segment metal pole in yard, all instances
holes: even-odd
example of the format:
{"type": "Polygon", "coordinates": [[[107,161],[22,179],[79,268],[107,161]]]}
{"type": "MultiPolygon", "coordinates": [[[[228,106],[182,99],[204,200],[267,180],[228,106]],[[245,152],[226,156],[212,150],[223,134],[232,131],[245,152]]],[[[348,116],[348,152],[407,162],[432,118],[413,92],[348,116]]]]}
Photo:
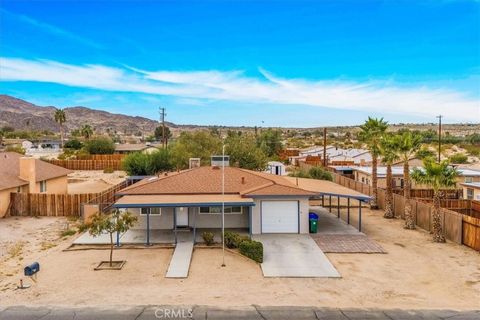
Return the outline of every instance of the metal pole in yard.
{"type": "Polygon", "coordinates": [[[362,228],[361,222],[362,224],[362,202],[363,201],[359,200],[359,223],[358,221],[359,228],[360,233],[362,228]]]}
{"type": "Polygon", "coordinates": [[[332,204],[331,199],[332,201],[332,197],[333,196],[329,195],[329,212],[333,211],[331,210],[332,204]]]}
{"type": "Polygon", "coordinates": [[[340,196],[337,196],[337,218],[340,218],[340,196]]]}
{"type": "Polygon", "coordinates": [[[347,198],[347,224],[350,224],[350,198],[347,198]]]}
{"type": "Polygon", "coordinates": [[[223,144],[222,149],[222,267],[226,267],[225,260],[225,237],[224,239],[225,231],[225,201],[225,144],[223,144]]]}

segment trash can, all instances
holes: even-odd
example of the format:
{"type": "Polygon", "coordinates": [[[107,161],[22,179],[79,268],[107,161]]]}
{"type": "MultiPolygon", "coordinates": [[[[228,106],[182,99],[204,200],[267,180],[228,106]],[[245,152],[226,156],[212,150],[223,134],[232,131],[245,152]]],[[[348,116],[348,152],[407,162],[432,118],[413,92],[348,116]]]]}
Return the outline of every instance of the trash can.
{"type": "Polygon", "coordinates": [[[318,215],[314,213],[309,213],[309,232],[312,233],[317,233],[318,219],[318,215]]]}

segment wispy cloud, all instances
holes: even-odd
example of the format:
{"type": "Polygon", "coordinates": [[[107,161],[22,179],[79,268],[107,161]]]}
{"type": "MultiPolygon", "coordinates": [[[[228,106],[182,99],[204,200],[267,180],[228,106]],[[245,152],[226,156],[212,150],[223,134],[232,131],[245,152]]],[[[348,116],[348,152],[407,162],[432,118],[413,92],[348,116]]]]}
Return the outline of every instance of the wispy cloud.
{"type": "Polygon", "coordinates": [[[61,37],[68,40],[88,46],[97,49],[103,49],[104,46],[94,41],[87,38],[83,37],[59,27],[37,20],[29,16],[20,14],[13,13],[4,9],[0,9],[0,13],[5,16],[16,20],[20,22],[31,26],[38,30],[48,33],[55,36],[61,37]]]}
{"type": "Polygon", "coordinates": [[[451,121],[463,121],[476,122],[480,121],[480,104],[478,97],[446,88],[414,87],[401,86],[391,81],[370,81],[359,83],[340,80],[326,81],[315,81],[304,79],[291,79],[283,78],[261,69],[258,77],[247,76],[241,71],[224,72],[215,70],[186,72],[182,71],[145,71],[131,67],[115,68],[99,65],[72,65],[46,60],[30,60],[11,58],[0,58],[0,81],[31,81],[55,83],[70,86],[99,89],[107,91],[130,92],[168,96],[180,99],[207,99],[211,101],[228,101],[261,104],[301,105],[378,113],[402,114],[432,118],[441,113],[451,121]]]}

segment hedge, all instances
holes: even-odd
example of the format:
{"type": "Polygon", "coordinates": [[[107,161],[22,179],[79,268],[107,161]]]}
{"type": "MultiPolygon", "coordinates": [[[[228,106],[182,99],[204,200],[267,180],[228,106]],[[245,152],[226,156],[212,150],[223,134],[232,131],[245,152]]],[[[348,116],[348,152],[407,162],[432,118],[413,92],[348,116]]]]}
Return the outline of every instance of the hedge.
{"type": "Polygon", "coordinates": [[[263,263],[263,244],[260,242],[252,240],[243,240],[239,245],[239,249],[240,253],[249,258],[259,263],[263,263]]]}

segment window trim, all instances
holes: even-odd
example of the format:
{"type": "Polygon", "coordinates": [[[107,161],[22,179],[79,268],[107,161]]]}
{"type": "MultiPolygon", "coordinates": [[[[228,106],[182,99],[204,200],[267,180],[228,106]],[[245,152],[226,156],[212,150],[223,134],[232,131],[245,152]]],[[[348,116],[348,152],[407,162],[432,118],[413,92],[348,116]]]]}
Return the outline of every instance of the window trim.
{"type": "Polygon", "coordinates": [[[140,215],[142,216],[146,216],[147,214],[155,216],[161,216],[162,214],[162,208],[158,207],[143,207],[141,208],[140,209],[140,215]],[[154,209],[158,210],[158,213],[152,213],[152,209],[154,209]],[[144,208],[145,209],[148,209],[148,213],[143,213],[144,208]]]}
{"type": "MultiPolygon", "coordinates": [[[[209,207],[199,207],[199,214],[204,215],[221,215],[221,206],[213,206],[209,207]],[[210,208],[220,208],[220,211],[218,212],[211,212],[210,208]],[[204,208],[208,208],[209,210],[209,212],[202,212],[202,208],[203,210],[204,208]]],[[[228,215],[236,215],[243,214],[244,212],[244,210],[242,206],[225,206],[225,214],[228,215]],[[240,212],[227,212],[227,208],[240,208],[240,212]]]]}

